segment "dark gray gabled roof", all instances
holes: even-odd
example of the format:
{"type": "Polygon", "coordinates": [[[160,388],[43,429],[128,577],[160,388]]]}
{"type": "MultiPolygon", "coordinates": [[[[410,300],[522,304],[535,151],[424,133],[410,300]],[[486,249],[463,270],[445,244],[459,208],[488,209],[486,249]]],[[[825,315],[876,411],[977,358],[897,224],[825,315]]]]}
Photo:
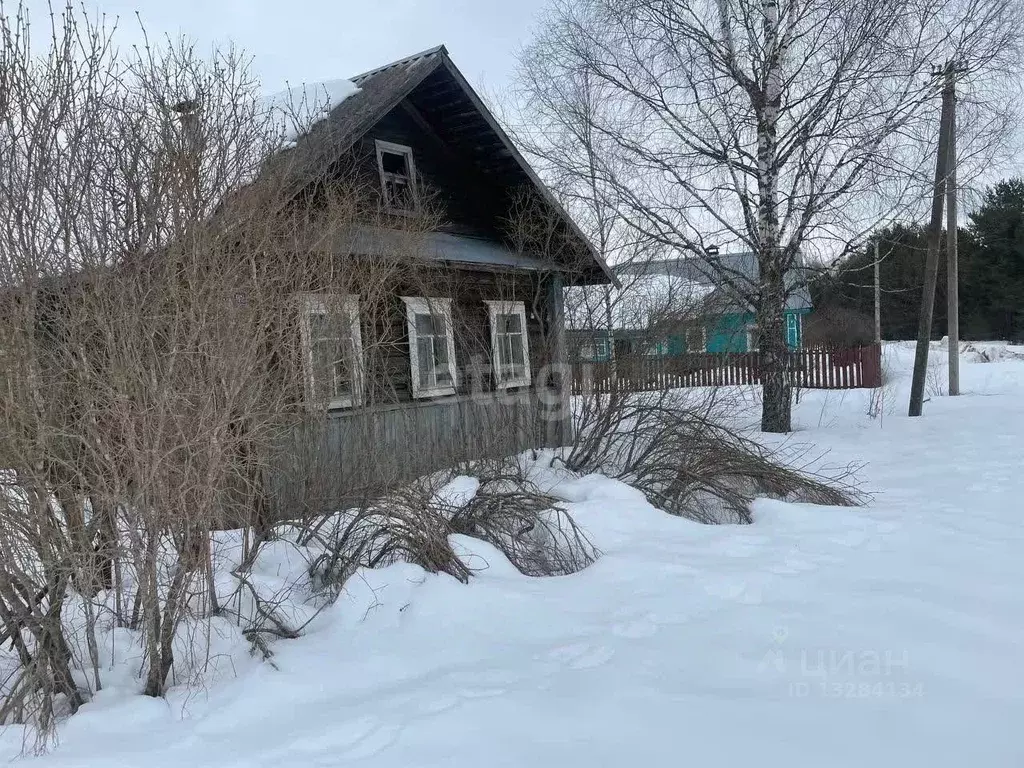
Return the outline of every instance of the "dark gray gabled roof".
{"type": "Polygon", "coordinates": [[[472,148],[472,160],[493,178],[509,185],[531,185],[564,221],[569,230],[590,253],[602,281],[616,282],[617,278],[572,218],[556,200],[452,61],[445,46],[440,45],[350,78],[359,90],[346,98],[299,140],[295,150],[300,155],[296,158],[303,184],[314,179],[356,143],[393,109],[407,99],[414,110],[427,111],[449,110],[445,115],[447,132],[472,148]]]}
{"type": "MultiPolygon", "coordinates": [[[[752,252],[722,253],[706,260],[697,257],[644,261],[615,266],[615,271],[623,275],[667,275],[697,284],[714,286],[716,290],[705,299],[717,306],[748,306],[740,294],[757,293],[760,273],[756,254],[752,252]],[[731,285],[722,278],[727,278],[731,285]]],[[[787,271],[785,279],[789,292],[787,299],[787,308],[797,310],[811,309],[812,305],[807,283],[808,273],[804,267],[797,266],[787,271]]]]}
{"type": "Polygon", "coordinates": [[[368,255],[385,255],[391,253],[414,254],[421,257],[433,260],[479,266],[485,268],[509,268],[542,272],[552,269],[549,263],[512,250],[492,240],[443,232],[413,233],[366,227],[348,232],[340,244],[348,253],[368,255]]]}

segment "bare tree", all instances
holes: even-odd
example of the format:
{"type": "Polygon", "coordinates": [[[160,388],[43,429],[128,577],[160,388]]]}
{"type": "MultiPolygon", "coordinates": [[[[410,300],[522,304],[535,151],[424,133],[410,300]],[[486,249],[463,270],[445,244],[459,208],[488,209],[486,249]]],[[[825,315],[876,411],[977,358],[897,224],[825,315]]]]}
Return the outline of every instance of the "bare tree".
{"type": "Polygon", "coordinates": [[[806,258],[834,255],[882,221],[904,215],[920,203],[934,129],[933,115],[938,85],[927,76],[933,64],[961,57],[969,62],[977,110],[975,150],[989,149],[1007,125],[1003,85],[1018,48],[1016,0],[556,0],[536,41],[521,54],[520,82],[524,93],[521,129],[545,170],[577,191],[598,183],[637,235],[699,260],[756,313],[761,355],[763,390],[762,430],[776,432],[790,431],[791,388],[788,375],[784,320],[788,272],[806,258]],[[760,271],[756,280],[731,270],[711,246],[754,251],[760,271]]]}
{"type": "Polygon", "coordinates": [[[188,42],[167,41],[118,55],[112,43],[113,30],[95,26],[81,13],[56,14],[41,49],[31,46],[26,14],[0,15],[0,155],[4,168],[0,208],[7,223],[0,235],[0,424],[5,435],[0,457],[0,636],[16,646],[21,666],[0,688],[0,722],[30,722],[47,734],[60,714],[73,711],[89,696],[72,671],[88,668],[91,689],[102,687],[95,632],[97,611],[110,607],[115,623],[137,630],[147,655],[145,693],[159,696],[190,661],[175,657],[176,636],[184,619],[203,620],[225,609],[213,580],[211,532],[228,526],[265,533],[274,523],[268,475],[284,436],[297,421],[326,416],[316,392],[308,392],[309,367],[301,354],[302,294],[362,295],[371,309],[405,259],[404,251],[359,270],[340,262],[337,245],[358,226],[374,227],[379,205],[368,198],[360,180],[339,173],[331,190],[310,199],[296,197],[294,144],[286,140],[243,56],[232,49],[201,57],[188,42]],[[86,659],[76,658],[63,609],[68,600],[84,604],[86,659]]]}

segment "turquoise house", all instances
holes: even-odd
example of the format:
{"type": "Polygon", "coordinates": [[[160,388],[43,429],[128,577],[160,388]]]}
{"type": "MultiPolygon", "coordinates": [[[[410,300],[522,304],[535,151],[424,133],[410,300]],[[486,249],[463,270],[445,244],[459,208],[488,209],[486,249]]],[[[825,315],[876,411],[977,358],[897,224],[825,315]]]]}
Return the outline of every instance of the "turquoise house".
{"type": "MultiPolygon", "coordinates": [[[[740,353],[756,350],[758,334],[754,310],[738,295],[753,290],[760,278],[755,253],[743,252],[716,256],[715,269],[695,258],[659,260],[613,267],[622,285],[619,289],[608,289],[605,300],[609,306],[602,312],[590,312],[596,321],[579,321],[570,328],[570,337],[574,338],[578,355],[583,360],[601,361],[625,354],[644,354],[652,356],[677,356],[691,352],[740,353]],[[713,276],[724,273],[730,274],[730,285],[724,285],[713,276]]],[[[785,332],[787,345],[794,350],[802,347],[804,316],[813,309],[802,270],[798,268],[786,276],[789,292],[785,314],[785,332]]]]}

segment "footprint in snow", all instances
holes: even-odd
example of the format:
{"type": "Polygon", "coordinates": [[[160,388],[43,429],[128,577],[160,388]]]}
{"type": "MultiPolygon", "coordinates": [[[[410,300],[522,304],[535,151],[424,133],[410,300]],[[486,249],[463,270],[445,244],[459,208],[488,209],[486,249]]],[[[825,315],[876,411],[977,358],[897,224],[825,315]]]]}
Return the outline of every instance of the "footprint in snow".
{"type": "Polygon", "coordinates": [[[552,659],[566,664],[570,669],[579,670],[595,668],[604,665],[614,656],[614,650],[608,646],[579,643],[555,649],[550,655],[552,659]]]}
{"type": "Polygon", "coordinates": [[[809,561],[798,557],[786,557],[782,563],[773,565],[769,568],[769,572],[777,574],[798,574],[818,569],[816,565],[809,561]]]}
{"type": "Polygon", "coordinates": [[[346,759],[363,759],[375,756],[396,742],[402,730],[402,726],[395,724],[378,724],[347,749],[337,756],[346,759]]]}
{"type": "MultiPolygon", "coordinates": [[[[401,729],[399,725],[384,725],[376,718],[367,716],[335,721],[329,729],[317,729],[316,733],[310,734],[295,744],[289,744],[286,751],[290,754],[297,751],[307,758],[324,753],[330,754],[333,760],[340,756],[346,758],[360,758],[375,755],[393,743],[397,738],[401,729]]],[[[278,756],[272,753],[273,759],[278,756]]],[[[313,765],[320,765],[314,761],[313,765]]]]}
{"type": "Polygon", "coordinates": [[[629,639],[639,639],[653,636],[658,630],[657,624],[650,615],[633,620],[621,622],[615,625],[611,631],[617,636],[629,639]]]}
{"type": "Polygon", "coordinates": [[[421,714],[426,715],[430,715],[439,714],[453,709],[461,703],[461,697],[454,695],[445,695],[425,702],[420,707],[421,714]]]}
{"type": "Polygon", "coordinates": [[[842,546],[853,548],[859,547],[865,543],[868,539],[867,534],[861,530],[851,530],[843,534],[841,534],[830,537],[831,541],[842,546]]]}
{"type": "Polygon", "coordinates": [[[726,577],[713,577],[708,575],[699,580],[706,594],[710,596],[734,601],[740,600],[747,588],[747,584],[745,580],[741,579],[733,579],[726,577]]]}
{"type": "Polygon", "coordinates": [[[723,540],[713,547],[711,551],[724,556],[732,558],[746,558],[751,557],[763,550],[767,541],[767,537],[737,537],[723,540]]]}
{"type": "Polygon", "coordinates": [[[494,687],[496,688],[476,688],[478,689],[469,688],[460,690],[460,696],[470,699],[491,698],[505,694],[507,689],[494,687]]]}

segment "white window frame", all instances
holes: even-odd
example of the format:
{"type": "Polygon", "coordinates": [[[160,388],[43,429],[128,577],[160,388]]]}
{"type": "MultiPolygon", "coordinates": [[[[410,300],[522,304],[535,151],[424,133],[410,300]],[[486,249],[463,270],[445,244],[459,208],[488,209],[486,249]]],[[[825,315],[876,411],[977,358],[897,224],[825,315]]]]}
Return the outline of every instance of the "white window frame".
{"type": "Polygon", "coordinates": [[[416,398],[435,397],[455,394],[457,385],[457,369],[455,357],[454,329],[452,321],[451,298],[401,297],[406,306],[411,376],[412,396],[416,398]],[[419,360],[415,318],[417,314],[437,314],[444,318],[446,326],[446,341],[448,356],[448,364],[451,386],[422,387],[420,383],[420,364],[419,360]]]}
{"type": "Polygon", "coordinates": [[[516,387],[529,386],[532,380],[525,306],[524,301],[503,301],[489,300],[484,302],[488,306],[491,332],[491,355],[492,369],[496,388],[501,389],[516,387]],[[524,376],[502,380],[498,357],[497,320],[498,315],[513,315],[519,315],[522,331],[522,343],[524,362],[524,376]]]}
{"type": "Polygon", "coordinates": [[[352,332],[353,368],[351,373],[352,391],[350,395],[332,397],[327,404],[328,409],[346,408],[361,405],[363,400],[363,352],[361,338],[359,304],[357,295],[343,295],[305,294],[301,296],[302,304],[302,315],[301,330],[303,354],[308,401],[314,407],[321,405],[316,400],[316,386],[313,356],[312,333],[310,318],[312,314],[323,314],[328,315],[335,311],[345,312],[352,332]]]}
{"type": "Polygon", "coordinates": [[[686,353],[706,353],[708,345],[707,325],[701,325],[696,327],[692,327],[687,330],[684,336],[684,341],[686,345],[686,353]],[[699,330],[700,334],[700,350],[692,348],[690,343],[692,336],[699,330]]]}
{"type": "Polygon", "coordinates": [[[414,215],[418,213],[419,207],[419,202],[417,190],[416,173],[412,148],[408,146],[377,139],[375,141],[377,165],[381,183],[381,190],[386,210],[390,213],[401,215],[414,215]],[[385,153],[405,155],[408,172],[408,182],[412,205],[412,209],[396,208],[389,204],[387,186],[387,182],[389,174],[385,172],[383,165],[383,156],[385,153]]]}
{"type": "Polygon", "coordinates": [[[800,344],[800,334],[799,330],[800,322],[800,315],[791,312],[786,315],[787,320],[786,329],[786,338],[788,346],[791,329],[794,334],[794,348],[799,348],[800,344]]]}
{"type": "Polygon", "coordinates": [[[745,325],[746,342],[747,352],[754,352],[759,351],[758,338],[758,328],[756,323],[745,325]]]}
{"type": "Polygon", "coordinates": [[[656,341],[647,345],[644,351],[644,355],[648,357],[663,357],[667,355],[668,351],[668,346],[667,341],[656,341]]]}

